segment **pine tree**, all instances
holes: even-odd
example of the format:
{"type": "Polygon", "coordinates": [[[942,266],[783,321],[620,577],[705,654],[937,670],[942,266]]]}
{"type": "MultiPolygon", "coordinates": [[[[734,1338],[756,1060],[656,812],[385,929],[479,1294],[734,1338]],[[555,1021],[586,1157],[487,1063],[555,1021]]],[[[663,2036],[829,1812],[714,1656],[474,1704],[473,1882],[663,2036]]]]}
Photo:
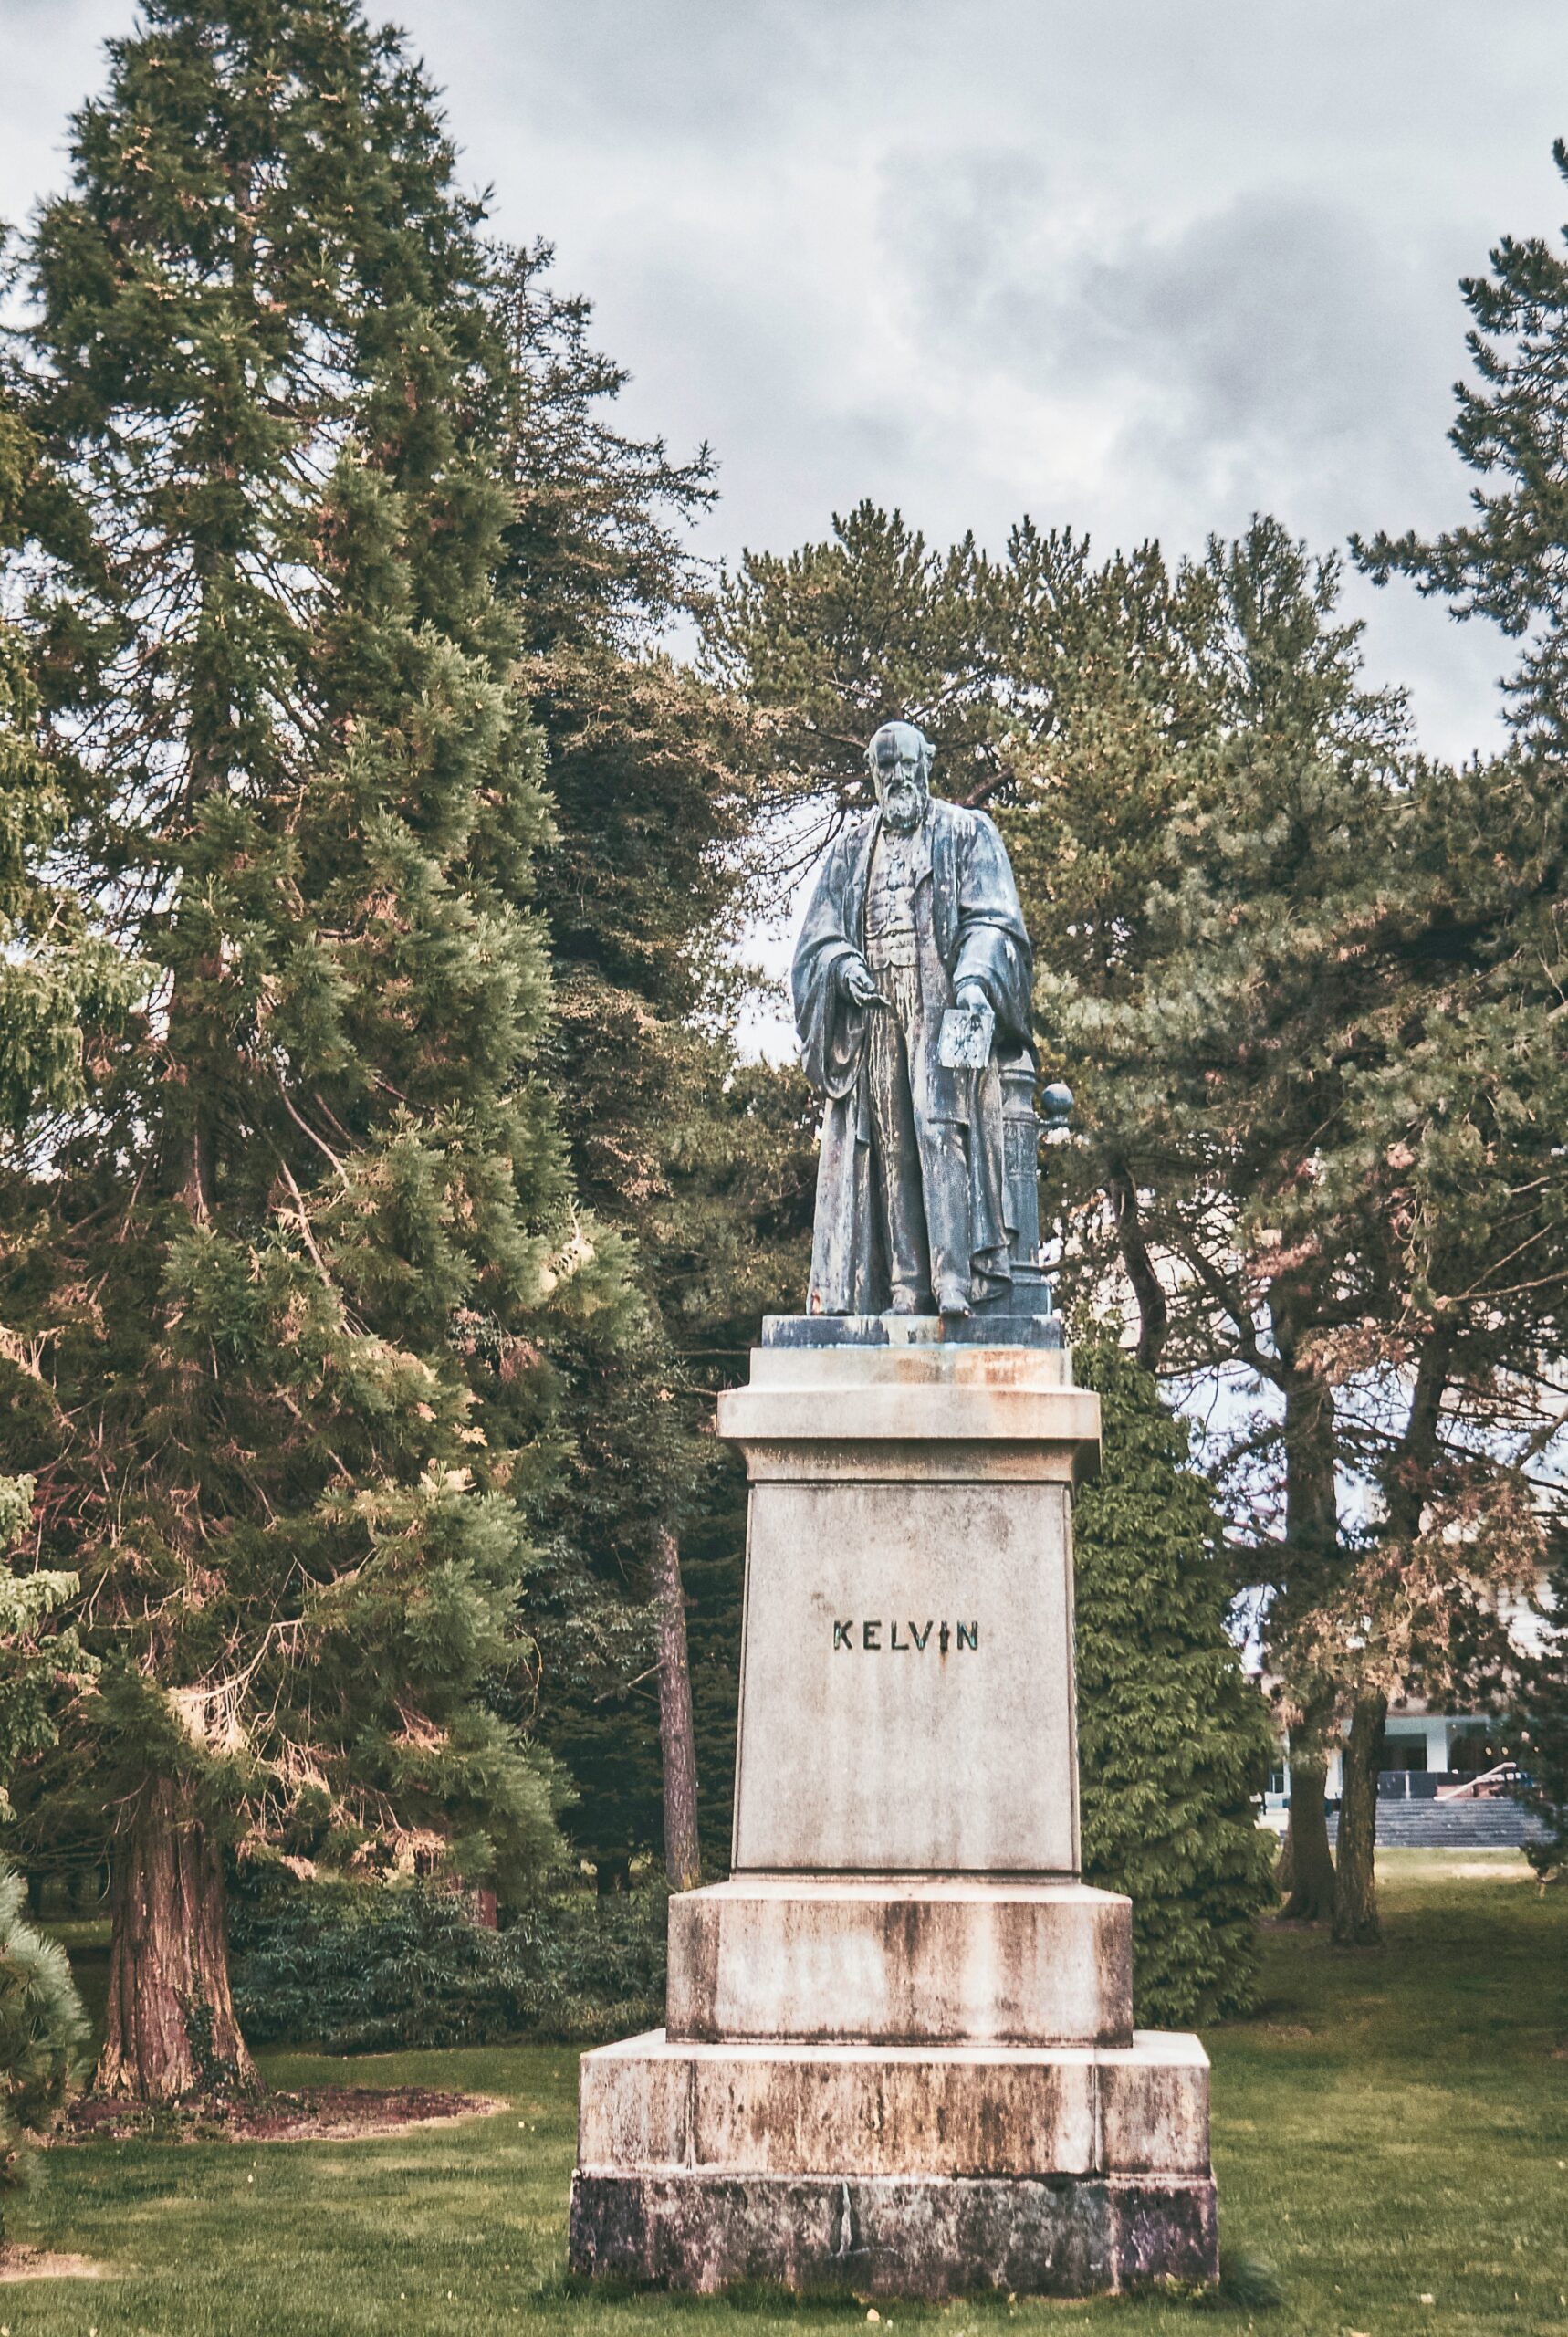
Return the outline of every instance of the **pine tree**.
{"type": "Polygon", "coordinates": [[[510,505],[497,450],[504,374],[478,206],[461,195],[430,89],[393,33],[371,33],[353,0],[152,0],[135,36],[110,45],[109,89],[75,120],[73,192],[44,210],[34,244],[34,417],[47,460],[87,522],[54,574],[40,634],[56,723],[96,780],[102,808],[72,846],[78,886],[140,980],[134,1018],[89,1033],[86,1106],[34,1155],[14,1197],[5,1313],[37,1346],[47,1405],[6,1389],[22,1459],[37,1473],[44,1552],[68,1550],[83,1578],[82,1632],[104,1670],[73,1749],[118,1820],[108,2030],[99,2084],[145,2097],[252,2079],[226,1974],[224,1856],[518,1878],[552,1853],[556,1773],[479,1701],[480,1682],[516,1661],[517,1590],[560,1459],[549,1327],[592,1321],[612,1345],[631,1308],[611,1242],[572,1216],[567,1164],[541,1072],[549,969],[529,896],[548,824],[539,747],[512,686],[518,629],[495,588],[510,505]]]}
{"type": "MultiPolygon", "coordinates": [[[[605,1889],[623,1885],[633,1860],[658,1846],[682,1724],[662,1747],[683,1698],[680,1571],[688,1540],[710,1541],[715,1497],[733,1530],[729,1472],[709,1433],[719,1265],[735,1249],[712,1222],[716,1192],[741,1199],[721,1164],[745,1139],[730,1032],[742,989],[727,955],[749,893],[757,798],[743,708],[669,654],[665,628],[704,606],[707,581],[688,548],[688,524],[713,498],[713,466],[706,447],[685,463],[616,427],[615,402],[626,376],[591,345],[590,306],[554,288],[547,246],[510,257],[497,299],[510,362],[504,458],[513,498],[502,586],[521,624],[524,682],[547,744],[556,837],[539,869],[538,899],[549,926],[557,1010],[549,1057],[578,1191],[598,1219],[628,1240],[645,1310],[641,1334],[612,1362],[562,1355],[571,1487],[533,1597],[542,1669],[525,1687],[540,1734],[561,1756],[577,1789],[567,1827],[605,1889]],[[702,1243],[691,1232],[693,1208],[707,1212],[702,1243]]],[[[673,1871],[691,1879],[690,1829],[670,1850],[673,1871]]]]}
{"type": "MultiPolygon", "coordinates": [[[[45,734],[34,645],[21,625],[0,615],[0,1129],[14,1137],[30,1122],[72,1110],[84,1097],[83,1025],[110,1019],[131,1000],[131,989],[119,954],[90,932],[66,871],[69,837],[86,811],[90,791],[80,764],[45,734]]],[[[43,472],[37,442],[23,422],[14,383],[0,381],[0,567],[20,598],[26,585],[22,556],[40,506],[59,502],[57,487],[43,472]]]]}
{"type": "MultiPolygon", "coordinates": [[[[787,880],[809,864],[847,814],[866,809],[872,800],[864,761],[864,743],[882,722],[897,718],[919,722],[938,749],[934,786],[965,802],[986,803],[1009,779],[1004,610],[998,570],[968,537],[943,554],[894,512],[863,502],[846,516],[833,515],[831,538],[785,556],[748,552],[704,613],[707,654],[715,672],[768,717],[758,738],[766,757],[763,802],[781,815],[775,873],[787,880]]],[[[1059,546],[1066,571],[1076,575],[1088,549],[1069,540],[1059,546]]]]}
{"type": "MultiPolygon", "coordinates": [[[[1545,238],[1504,236],[1490,255],[1491,274],[1461,279],[1460,291],[1472,320],[1464,346],[1478,382],[1455,385],[1458,414],[1448,438],[1462,460],[1485,481],[1470,491],[1474,519],[1431,540],[1379,533],[1352,542],[1363,564],[1380,584],[1397,574],[1411,578],[1423,594],[1442,597],[1458,620],[1484,616],[1523,647],[1517,668],[1503,683],[1511,728],[1533,761],[1557,760],[1568,743],[1568,588],[1560,550],[1568,535],[1568,487],[1563,456],[1563,367],[1568,352],[1568,258],[1545,238]]],[[[1560,175],[1568,182],[1568,141],[1559,139],[1552,150],[1560,175]]]]}
{"type": "MultiPolygon", "coordinates": [[[[1267,1397],[1239,1438],[1237,1579],[1266,1585],[1274,1663],[1284,1619],[1320,1592],[1339,1557],[1334,1409],[1312,1347],[1353,1305],[1342,1238],[1284,1242],[1279,1225],[1339,1097],[1343,1034],[1364,1001],[1360,953],[1337,956],[1342,926],[1385,875],[1390,776],[1399,747],[1399,705],[1362,689],[1356,631],[1337,620],[1334,563],[1312,561],[1276,522],[1262,520],[1177,580],[1166,621],[1176,620],[1179,725],[1164,714],[1166,688],[1137,692],[1134,744],[1148,737],[1156,788],[1111,791],[1131,815],[1114,833],[1111,929],[1117,946],[1095,960],[1082,950],[1044,952],[1043,1019],[1063,1050],[1079,1104],[1075,1183],[1090,1274],[1119,1253],[1141,1303],[1140,1353],[1166,1370],[1224,1368],[1267,1397]]],[[[1016,819],[1024,833],[1043,815],[1055,859],[1043,867],[1058,925],[1082,927],[1081,860],[1104,848],[1094,797],[1105,752],[1096,707],[1070,708],[1056,751],[1057,787],[1020,800],[1016,819]]],[[[1326,1735],[1338,1703],[1333,1683],[1314,1674],[1291,1678],[1293,1912],[1326,1916],[1334,1891],[1322,1799],[1326,1735]]],[[[1126,767],[1125,733],[1111,741],[1126,767]]]]}
{"type": "Polygon", "coordinates": [[[1090,984],[1059,986],[1046,1001],[1062,1046],[1094,1069],[1084,1084],[1088,1148],[1130,1167],[1149,1241],[1173,1263],[1168,1365],[1226,1367],[1268,1397],[1233,1445],[1236,1580],[1252,1585],[1292,1738],[1293,1909],[1327,1913],[1320,1748],[1348,1720],[1333,1918],[1336,1939],[1361,1943],[1378,1935],[1373,1860],[1378,1754],[1389,1695],[1458,1693],[1500,1661],[1490,1608],[1530,1576],[1536,1540],[1514,1463],[1512,1421],[1557,1285],[1518,1272],[1519,1242],[1550,1266],[1562,1203],[1544,1168],[1557,1073],[1547,1025],[1456,968],[1440,931],[1444,894],[1468,883],[1460,805],[1498,795],[1495,774],[1464,781],[1413,754],[1398,701],[1364,690],[1356,630],[1339,620],[1333,563],[1314,563],[1273,523],[1260,521],[1236,547],[1212,549],[1214,728],[1190,759],[1190,788],[1169,835],[1165,882],[1151,888],[1136,987],[1116,999],[1090,984]],[[1341,1514],[1337,1487],[1359,1480],[1367,1491],[1363,1523],[1341,1514]]]}
{"type": "MultiPolygon", "coordinates": [[[[0,1223],[31,1206],[24,1193],[28,1134],[46,1145],[85,1099],[84,1031],[115,1022],[134,998],[134,984],[119,953],[91,930],[66,875],[71,839],[91,803],[89,774],[46,730],[31,643],[22,625],[0,618],[0,1223]]],[[[15,1571],[0,1575],[0,1818],[15,1821],[24,1773],[56,1746],[61,1705],[89,1685],[94,1669],[70,1627],[45,1628],[79,1588],[75,1572],[41,1565],[33,1476],[0,1475],[0,1544],[15,1571]]],[[[38,446],[21,419],[12,382],[0,392],[0,561],[11,601],[25,598],[29,514],[52,506],[57,525],[74,517],[40,465],[38,446]]],[[[11,1340],[0,1360],[22,1409],[46,1408],[38,1351],[25,1340],[11,1340]]]]}
{"type": "MultiPolygon", "coordinates": [[[[1501,1212],[1491,1195],[1481,1203],[1490,1221],[1507,1226],[1510,1269],[1498,1328],[1515,1397],[1505,1423],[1521,1504],[1561,1515],[1560,1469],[1536,1473],[1562,1428],[1560,1358],[1568,1346],[1568,1200],[1556,1142],[1568,1105],[1568,1069],[1557,1032],[1568,960],[1568,604],[1562,550],[1568,539],[1568,490],[1563,454],[1568,414],[1568,256],[1545,238],[1504,236],[1490,253],[1490,273],[1461,280],[1473,382],[1458,383],[1450,444],[1478,477],[1470,521],[1430,539],[1378,533],[1352,546],[1375,582],[1404,575],[1464,621],[1482,616],[1522,649],[1501,684],[1512,744],[1504,757],[1432,776],[1413,844],[1423,923],[1411,945],[1431,967],[1441,1001],[1448,1181],[1464,1160],[1455,1139],[1462,1127],[1491,1156],[1500,1146],[1518,1158],[1514,1182],[1535,1204],[1501,1212]],[[1459,1115],[1466,1090],[1482,1106],[1459,1115]]],[[[1561,1755],[1552,1765],[1562,1686],[1550,1643],[1523,1692],[1542,1702],[1539,1809],[1561,1808],[1561,1755]]],[[[1476,1214],[1473,1172],[1444,1204],[1468,1231],[1476,1214]]],[[[1568,141],[1555,141],[1558,173],[1568,181],[1568,141]]]]}
{"type": "Polygon", "coordinates": [[[1222,1520],[1210,1488],[1187,1462],[1188,1430],[1160,1404],[1153,1378],[1103,1336],[1077,1347],[1075,1377],[1102,1396],[1103,1450],[1100,1475],[1081,1490],[1075,1506],[1076,1637],[1084,1879],[1133,1896],[1135,2011],[1142,2025],[1187,2027],[1249,2010],[1255,1997],[1259,1912],[1273,1899],[1268,1839],[1255,1822],[1273,1745],[1270,1713],[1226,1629],[1230,1585],[1222,1520]]]}

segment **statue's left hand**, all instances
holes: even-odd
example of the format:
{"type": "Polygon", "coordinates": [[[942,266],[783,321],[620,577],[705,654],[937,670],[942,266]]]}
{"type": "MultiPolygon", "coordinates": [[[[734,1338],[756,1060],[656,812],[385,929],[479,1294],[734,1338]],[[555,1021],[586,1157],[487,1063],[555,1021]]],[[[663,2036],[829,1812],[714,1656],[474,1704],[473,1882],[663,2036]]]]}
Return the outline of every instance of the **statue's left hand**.
{"type": "Polygon", "coordinates": [[[881,994],[874,978],[862,959],[850,958],[842,962],[840,969],[840,980],[844,993],[856,1006],[866,1007],[881,1002],[881,994]]]}
{"type": "Polygon", "coordinates": [[[970,980],[959,984],[956,995],[956,1002],[958,1007],[971,1013],[981,1012],[989,1007],[989,1001],[984,986],[977,980],[970,980]]]}

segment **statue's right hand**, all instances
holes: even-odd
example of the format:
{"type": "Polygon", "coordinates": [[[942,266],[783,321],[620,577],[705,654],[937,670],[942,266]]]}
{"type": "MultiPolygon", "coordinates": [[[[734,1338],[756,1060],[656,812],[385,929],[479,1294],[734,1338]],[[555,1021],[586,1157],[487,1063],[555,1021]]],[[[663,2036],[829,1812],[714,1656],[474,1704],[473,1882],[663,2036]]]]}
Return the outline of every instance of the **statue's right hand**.
{"type": "Polygon", "coordinates": [[[852,1002],[862,1006],[867,1006],[880,1000],[881,995],[874,980],[863,960],[852,958],[844,960],[840,970],[841,984],[845,993],[852,1002]]]}

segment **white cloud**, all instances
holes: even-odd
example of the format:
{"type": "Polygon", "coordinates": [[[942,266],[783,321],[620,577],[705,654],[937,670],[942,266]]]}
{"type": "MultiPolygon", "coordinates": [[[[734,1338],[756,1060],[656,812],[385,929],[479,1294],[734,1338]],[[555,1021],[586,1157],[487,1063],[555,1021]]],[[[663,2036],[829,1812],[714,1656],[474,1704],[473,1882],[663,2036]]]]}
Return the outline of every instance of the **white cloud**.
{"type": "MultiPolygon", "coordinates": [[[[1269,508],[1324,547],[1357,526],[1435,527],[1463,510],[1466,478],[1443,445],[1464,322],[1455,282],[1502,232],[1551,232],[1568,209],[1548,148],[1568,112],[1568,19],[1556,0],[1482,11],[1467,0],[404,0],[400,12],[441,85],[474,182],[493,183],[502,229],[556,240],[562,280],[596,299],[602,341],[634,372],[627,418],[685,448],[713,440],[726,498],[704,534],[711,550],[799,542],[862,495],[898,504],[936,540],[973,529],[994,544],[1021,510],[1089,528],[1103,544],[1155,532],[1184,550],[1269,508]]],[[[0,214],[16,220],[64,175],[65,114],[101,80],[100,40],[131,23],[131,0],[0,0],[0,214]]],[[[1429,742],[1456,751],[1490,734],[1499,644],[1399,591],[1355,588],[1379,675],[1409,679],[1429,742]]]]}

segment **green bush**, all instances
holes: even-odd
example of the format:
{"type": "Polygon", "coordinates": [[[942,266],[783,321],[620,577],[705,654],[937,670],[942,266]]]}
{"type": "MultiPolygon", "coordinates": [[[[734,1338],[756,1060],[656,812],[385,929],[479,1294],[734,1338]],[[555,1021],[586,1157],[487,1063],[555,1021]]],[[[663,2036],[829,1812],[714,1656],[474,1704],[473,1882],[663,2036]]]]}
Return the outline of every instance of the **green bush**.
{"type": "Polygon", "coordinates": [[[25,2181],[30,2168],[29,2138],[47,2131],[80,2072],[88,2038],[88,2023],[62,1948],[45,1939],[26,1923],[25,1887],[19,1876],[0,1867],[0,2202],[25,2181]]]}
{"type": "Polygon", "coordinates": [[[235,2007],[251,2044],[312,2044],[338,2052],[500,2043],[521,2035],[580,2042],[654,2025],[663,2019],[665,1892],[655,1886],[607,1899],[579,1891],[544,1898],[499,1932],[476,1924],[461,1897],[421,1885],[274,1885],[255,1897],[240,1893],[234,1927],[235,2007]]]}
{"type": "Polygon", "coordinates": [[[1538,1605],[1542,1629],[1538,1652],[1522,1664],[1518,1690],[1527,1716],[1519,1748],[1521,1765],[1529,1781],[1518,1793],[1526,1808],[1540,1821],[1542,1831],[1524,1848],[1543,1890],[1549,1882],[1568,1881],[1568,1556],[1560,1525],[1557,1529],[1557,1561],[1550,1573],[1548,1597],[1538,1605]]]}
{"type": "Polygon", "coordinates": [[[1161,1405],[1154,1379],[1107,1337],[1077,1347],[1075,1375],[1102,1396],[1103,1453],[1100,1475],[1081,1492],[1075,1510],[1077,1669],[1085,1880],[1131,1895],[1134,1902],[1134,1996],[1140,2024],[1183,2027],[1249,2009],[1255,1999],[1259,1911],[1272,1901],[1271,1841],[1257,1825],[1255,1799],[1265,1785],[1273,1736],[1266,1706],[1226,1629],[1228,1589],[1218,1514],[1209,1483],[1187,1463],[1188,1430],[1161,1405]]]}

